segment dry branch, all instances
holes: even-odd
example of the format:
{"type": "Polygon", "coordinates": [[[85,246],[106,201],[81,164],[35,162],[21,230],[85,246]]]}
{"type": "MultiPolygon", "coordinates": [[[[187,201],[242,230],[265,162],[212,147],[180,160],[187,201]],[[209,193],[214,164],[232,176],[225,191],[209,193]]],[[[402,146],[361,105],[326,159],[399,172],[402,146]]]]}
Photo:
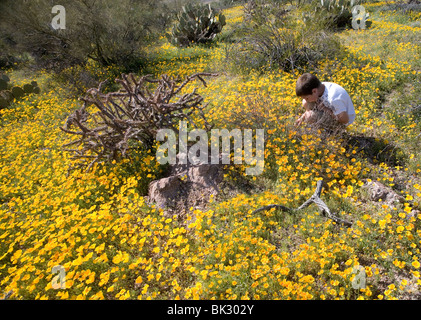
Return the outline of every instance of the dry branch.
{"type": "Polygon", "coordinates": [[[188,120],[195,128],[196,126],[193,116],[201,117],[204,122],[206,131],[212,129],[204,115],[203,110],[207,105],[202,105],[203,99],[197,92],[195,87],[192,92],[181,94],[187,84],[197,78],[206,87],[205,77],[217,76],[217,74],[209,73],[196,73],[187,77],[183,82],[167,75],[163,75],[160,79],[154,79],[149,75],[143,76],[138,79],[132,74],[122,74],[121,79],[115,79],[123,88],[117,92],[103,93],[103,88],[106,81],[100,83],[99,87],[89,89],[86,96],[79,99],[83,102],[83,106],[70,115],[61,130],[69,134],[77,136],[78,139],[64,145],[63,148],[74,147],[66,150],[74,153],[72,159],[80,160],[79,167],[87,167],[87,171],[96,163],[127,156],[130,146],[130,141],[136,141],[146,148],[152,148],[158,129],[168,128],[176,131],[176,126],[180,120],[188,120]],[[91,113],[87,112],[89,106],[94,106],[97,112],[91,113]]]}
{"type": "Polygon", "coordinates": [[[297,209],[293,209],[286,207],[282,205],[274,204],[262,207],[252,212],[252,214],[267,210],[274,208],[290,213],[294,213],[305,208],[311,204],[315,203],[324,216],[334,221],[339,224],[342,224],[348,227],[352,226],[351,222],[341,219],[335,215],[337,214],[332,213],[328,207],[320,197],[322,191],[323,185],[323,181],[318,179],[316,189],[313,195],[307,200],[299,207],[297,209]]]}

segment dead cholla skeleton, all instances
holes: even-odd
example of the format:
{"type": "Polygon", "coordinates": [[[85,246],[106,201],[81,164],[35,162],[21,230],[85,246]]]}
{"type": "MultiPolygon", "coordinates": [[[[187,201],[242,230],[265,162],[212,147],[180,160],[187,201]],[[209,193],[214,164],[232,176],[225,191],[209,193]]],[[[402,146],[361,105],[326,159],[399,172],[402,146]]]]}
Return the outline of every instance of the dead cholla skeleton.
{"type": "Polygon", "coordinates": [[[202,105],[203,99],[197,92],[197,87],[191,93],[181,94],[188,83],[196,79],[201,81],[206,86],[204,77],[217,76],[217,74],[209,73],[196,73],[187,77],[183,82],[167,75],[163,75],[160,79],[154,79],[149,75],[141,77],[137,80],[133,74],[122,74],[121,79],[115,79],[123,88],[117,92],[103,93],[103,88],[106,82],[102,82],[98,88],[89,89],[86,96],[79,99],[84,102],[82,107],[69,116],[62,129],[66,133],[78,136],[78,139],[64,145],[65,150],[75,154],[72,158],[81,160],[76,167],[87,167],[88,172],[96,162],[97,163],[128,156],[127,152],[130,148],[130,141],[137,141],[146,148],[151,148],[159,129],[164,128],[171,129],[177,132],[176,126],[180,120],[188,120],[193,127],[198,128],[192,117],[199,116],[203,120],[206,130],[212,129],[204,115],[203,110],[207,105],[202,105]],[[94,113],[89,113],[87,108],[93,105],[98,110],[94,113]],[[155,86],[155,91],[151,91],[147,86],[155,86]]]}

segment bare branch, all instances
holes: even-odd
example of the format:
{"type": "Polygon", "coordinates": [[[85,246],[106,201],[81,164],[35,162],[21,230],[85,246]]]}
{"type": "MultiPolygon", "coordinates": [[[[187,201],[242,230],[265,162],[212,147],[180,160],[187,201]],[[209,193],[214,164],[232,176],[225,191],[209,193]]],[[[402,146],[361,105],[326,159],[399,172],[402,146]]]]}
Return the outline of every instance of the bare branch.
{"type": "Polygon", "coordinates": [[[262,211],[269,210],[275,208],[293,214],[303,209],[313,203],[315,203],[324,216],[334,221],[339,224],[342,224],[348,227],[352,226],[351,222],[341,219],[331,212],[327,206],[321,198],[320,198],[323,186],[323,180],[318,180],[314,194],[299,207],[296,209],[292,209],[278,204],[274,204],[262,207],[258,209],[253,211],[252,214],[254,214],[262,211]]]}
{"type": "Polygon", "coordinates": [[[152,147],[157,131],[164,128],[175,129],[173,125],[176,121],[187,120],[196,128],[195,117],[204,121],[207,131],[211,128],[202,110],[208,105],[202,106],[203,99],[197,92],[195,87],[192,92],[181,94],[188,83],[197,79],[206,87],[205,77],[214,77],[218,75],[213,73],[196,73],[187,77],[180,85],[180,79],[164,75],[159,79],[154,79],[149,75],[143,76],[138,79],[132,74],[122,74],[120,79],[115,80],[123,87],[118,91],[105,94],[103,91],[106,81],[100,83],[98,87],[89,89],[84,97],[79,98],[83,103],[83,107],[77,110],[69,116],[61,130],[69,134],[78,136],[78,139],[63,146],[82,145],[81,150],[71,150],[75,153],[73,159],[89,159],[89,163],[85,161],[76,167],[87,167],[87,170],[91,169],[95,163],[127,156],[130,149],[130,141],[134,140],[146,147],[152,147]],[[94,106],[98,112],[90,113],[86,110],[90,106],[94,106]],[[74,131],[73,127],[79,129],[74,131]]]}

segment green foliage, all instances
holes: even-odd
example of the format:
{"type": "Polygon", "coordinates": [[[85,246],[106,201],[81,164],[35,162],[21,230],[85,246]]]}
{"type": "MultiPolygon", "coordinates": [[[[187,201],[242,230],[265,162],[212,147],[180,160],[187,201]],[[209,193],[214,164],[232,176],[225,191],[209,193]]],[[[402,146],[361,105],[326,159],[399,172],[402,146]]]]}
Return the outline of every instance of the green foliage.
{"type": "Polygon", "coordinates": [[[33,92],[33,86],[30,84],[25,84],[23,87],[24,92],[28,94],[33,92]]]}
{"type": "Polygon", "coordinates": [[[32,81],[31,84],[25,84],[23,87],[15,86],[8,90],[9,86],[9,83],[5,81],[5,79],[10,80],[7,76],[3,75],[0,79],[0,108],[4,108],[9,107],[12,102],[21,98],[26,94],[30,94],[32,93],[39,94],[41,91],[37,85],[37,81],[32,81]]]}
{"type": "Polygon", "coordinates": [[[219,0],[218,2],[219,6],[224,7],[230,7],[235,6],[241,4],[243,4],[248,1],[246,0],[219,0]]]}
{"type": "Polygon", "coordinates": [[[1,77],[1,79],[7,82],[11,81],[10,80],[10,79],[7,75],[3,74],[1,77]]]}
{"type": "Polygon", "coordinates": [[[22,97],[25,93],[25,91],[20,87],[17,86],[13,87],[11,91],[14,97],[14,98],[18,99],[22,97]]]}
{"type": "Polygon", "coordinates": [[[4,91],[0,91],[0,95],[5,99],[8,101],[12,101],[14,98],[14,97],[11,91],[9,90],[2,90],[4,91]]]}
{"type": "Polygon", "coordinates": [[[8,107],[9,105],[8,101],[1,97],[0,98],[0,109],[2,109],[8,107]]]}
{"type": "Polygon", "coordinates": [[[6,90],[2,90],[4,91],[0,91],[0,108],[4,108],[8,107],[13,100],[14,98],[11,92],[12,91],[6,90]]]}
{"type": "Polygon", "coordinates": [[[117,90],[118,85],[116,85],[115,80],[124,70],[124,66],[114,66],[104,67],[98,62],[91,59],[85,63],[67,68],[54,75],[54,80],[51,85],[53,86],[60,85],[60,86],[65,85],[72,91],[71,96],[77,97],[86,93],[89,88],[98,87],[98,84],[103,81],[107,81],[104,87],[104,91],[107,92],[117,90]]]}
{"type": "MultiPolygon", "coordinates": [[[[352,8],[357,5],[361,5],[362,1],[360,0],[321,0],[319,1],[314,1],[309,4],[305,4],[304,6],[308,11],[303,14],[303,18],[304,22],[309,23],[316,23],[324,28],[329,29],[333,29],[352,28],[352,8]]],[[[363,19],[367,21],[369,14],[365,13],[363,19]]]]}
{"type": "Polygon", "coordinates": [[[0,81],[0,91],[5,90],[7,90],[9,87],[10,78],[7,75],[3,74],[2,76],[1,74],[0,81]]]}
{"type": "Polygon", "coordinates": [[[3,74],[0,78],[0,108],[4,108],[8,107],[13,100],[14,98],[12,93],[10,90],[6,90],[9,88],[9,83],[10,79],[7,75],[3,74]]]}
{"type": "Polygon", "coordinates": [[[0,90],[6,90],[8,85],[7,81],[3,80],[5,79],[0,79],[0,90]]]}
{"type": "MultiPolygon", "coordinates": [[[[19,58],[19,56],[14,47],[14,44],[10,39],[8,35],[5,31],[1,19],[0,21],[0,69],[9,69],[19,62],[23,62],[23,59],[19,58]]],[[[0,9],[0,16],[1,14],[1,8],[0,9]]],[[[1,6],[1,2],[0,5],[1,6]]]]}
{"type": "Polygon", "coordinates": [[[16,44],[22,52],[29,52],[35,59],[36,67],[54,69],[59,71],[72,66],[85,63],[89,58],[98,62],[103,66],[118,64],[128,69],[138,71],[139,62],[143,59],[145,46],[158,37],[167,26],[169,19],[164,0],[149,1],[145,0],[126,0],[118,1],[106,0],[102,1],[88,0],[65,0],[59,3],[66,9],[66,22],[65,29],[54,30],[51,26],[52,16],[51,11],[53,5],[50,0],[28,1],[19,1],[5,0],[0,3],[0,13],[1,33],[7,33],[16,44]]]}
{"type": "Polygon", "coordinates": [[[194,4],[190,3],[183,7],[182,10],[177,17],[177,22],[173,27],[170,34],[166,34],[168,41],[177,46],[186,47],[194,43],[207,43],[212,41],[217,34],[221,32],[226,23],[225,16],[221,13],[216,12],[216,10],[211,7],[210,4],[206,5],[194,4]]]}
{"type": "Polygon", "coordinates": [[[246,4],[244,8],[245,14],[245,19],[242,26],[238,31],[242,36],[241,40],[227,52],[226,57],[232,62],[236,69],[240,68],[246,71],[251,69],[263,71],[281,69],[287,72],[299,72],[316,67],[318,62],[327,57],[334,57],[338,55],[341,47],[339,41],[334,35],[315,27],[310,27],[297,23],[292,11],[281,1],[269,0],[256,0],[246,4]]]}
{"type": "Polygon", "coordinates": [[[288,17],[287,13],[290,12],[286,8],[287,1],[283,0],[253,0],[247,2],[244,6],[244,13],[246,22],[254,24],[265,24],[269,22],[279,27],[285,25],[286,19],[288,17]]]}

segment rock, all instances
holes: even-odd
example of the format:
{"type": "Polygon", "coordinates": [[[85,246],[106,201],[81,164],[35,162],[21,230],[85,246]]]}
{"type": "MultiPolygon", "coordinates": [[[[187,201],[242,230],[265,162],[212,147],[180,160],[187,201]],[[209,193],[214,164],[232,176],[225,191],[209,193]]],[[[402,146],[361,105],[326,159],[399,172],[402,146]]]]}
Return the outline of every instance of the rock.
{"type": "Polygon", "coordinates": [[[187,177],[191,183],[195,184],[195,187],[207,189],[211,189],[212,191],[217,192],[217,184],[222,182],[222,173],[221,169],[219,165],[203,164],[198,166],[190,168],[187,172],[187,177]]]}
{"type": "Polygon", "coordinates": [[[181,185],[182,181],[180,180],[178,176],[169,176],[171,177],[164,178],[151,182],[149,186],[149,201],[157,204],[158,208],[164,208],[173,205],[173,203],[178,196],[181,189],[181,185]]]}
{"type": "MultiPolygon", "coordinates": [[[[223,164],[212,164],[204,163],[192,164],[188,162],[187,164],[178,164],[170,166],[170,176],[168,177],[153,181],[149,185],[149,203],[155,203],[158,208],[164,209],[165,213],[178,214],[189,210],[193,206],[203,206],[208,202],[211,195],[215,196],[219,194],[219,189],[218,185],[223,181],[223,164]]],[[[179,163],[183,155],[179,155],[179,163]]]]}
{"type": "Polygon", "coordinates": [[[398,194],[392,189],[388,187],[377,181],[370,181],[365,184],[364,187],[368,190],[369,194],[371,200],[374,201],[378,202],[380,200],[385,203],[392,206],[398,203],[403,203],[405,198],[398,194]]]}

